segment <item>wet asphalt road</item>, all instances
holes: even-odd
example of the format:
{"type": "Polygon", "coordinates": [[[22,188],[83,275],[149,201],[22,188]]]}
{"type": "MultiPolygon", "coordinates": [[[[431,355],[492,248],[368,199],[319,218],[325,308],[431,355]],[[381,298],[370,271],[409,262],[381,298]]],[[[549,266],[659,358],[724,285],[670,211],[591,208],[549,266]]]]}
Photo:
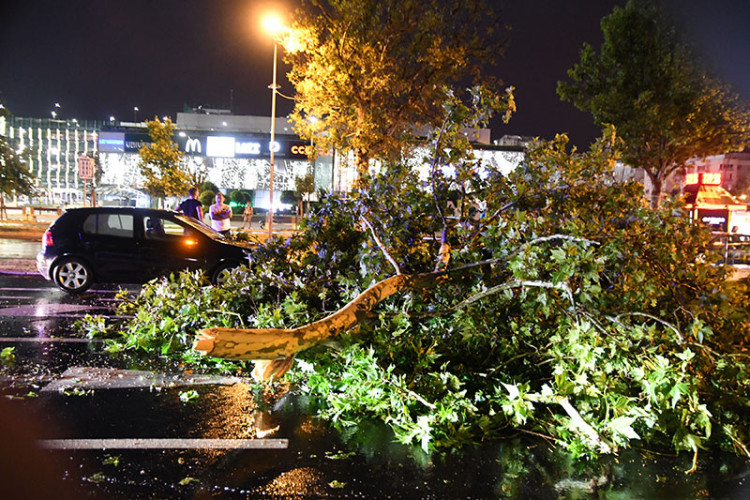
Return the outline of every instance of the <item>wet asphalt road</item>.
{"type": "Polygon", "coordinates": [[[79,297],[65,295],[37,275],[0,275],[0,348],[15,347],[16,366],[0,370],[0,428],[5,438],[0,439],[0,498],[438,498],[596,498],[610,494],[623,498],[750,498],[748,463],[730,457],[706,458],[699,474],[685,476],[691,456],[657,458],[633,452],[587,464],[574,464],[542,442],[519,438],[497,441],[444,456],[429,457],[416,450],[395,444],[391,433],[379,426],[339,433],[315,419],[304,397],[267,395],[243,379],[198,376],[182,372],[166,373],[150,370],[144,362],[105,353],[104,344],[76,336],[72,324],[85,314],[114,314],[116,287],[99,287],[79,297]]]}

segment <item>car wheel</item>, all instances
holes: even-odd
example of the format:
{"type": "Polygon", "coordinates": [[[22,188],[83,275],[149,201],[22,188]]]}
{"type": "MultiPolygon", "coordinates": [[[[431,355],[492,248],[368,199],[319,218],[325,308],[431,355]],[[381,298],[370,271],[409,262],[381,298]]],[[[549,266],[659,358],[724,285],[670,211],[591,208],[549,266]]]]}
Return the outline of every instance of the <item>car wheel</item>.
{"type": "Polygon", "coordinates": [[[230,272],[240,266],[236,264],[220,264],[214,271],[211,277],[211,282],[215,285],[223,285],[225,282],[230,272]]]}
{"type": "Polygon", "coordinates": [[[93,273],[89,265],[82,261],[76,258],[70,258],[62,261],[56,266],[53,274],[56,285],[62,290],[68,293],[81,293],[87,290],[91,286],[93,279],[93,273]]]}

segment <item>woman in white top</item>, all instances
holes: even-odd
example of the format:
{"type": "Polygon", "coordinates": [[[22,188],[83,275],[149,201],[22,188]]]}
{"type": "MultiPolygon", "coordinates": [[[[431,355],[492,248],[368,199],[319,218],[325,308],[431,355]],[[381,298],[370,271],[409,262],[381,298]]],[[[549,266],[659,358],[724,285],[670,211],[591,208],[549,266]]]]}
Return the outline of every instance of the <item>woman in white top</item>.
{"type": "Polygon", "coordinates": [[[211,205],[209,211],[211,222],[211,227],[215,230],[227,236],[231,227],[231,218],[232,212],[230,207],[224,203],[225,198],[222,193],[217,193],[216,198],[216,203],[211,205]]]}

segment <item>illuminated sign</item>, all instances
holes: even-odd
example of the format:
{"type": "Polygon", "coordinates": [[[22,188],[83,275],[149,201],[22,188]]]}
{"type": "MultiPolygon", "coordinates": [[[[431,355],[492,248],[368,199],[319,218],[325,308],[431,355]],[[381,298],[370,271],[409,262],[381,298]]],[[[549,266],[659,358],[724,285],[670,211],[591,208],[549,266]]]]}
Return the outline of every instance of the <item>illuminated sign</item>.
{"type": "Polygon", "coordinates": [[[206,156],[213,157],[235,157],[235,141],[234,137],[220,136],[208,136],[206,140],[206,156]]]}
{"type": "Polygon", "coordinates": [[[243,141],[237,140],[235,143],[235,152],[238,156],[245,155],[259,155],[261,152],[261,143],[256,141],[243,141]]]}
{"type": "MultiPolygon", "coordinates": [[[[180,150],[189,155],[202,155],[215,158],[268,158],[272,149],[276,156],[282,158],[308,159],[316,149],[308,142],[294,139],[290,137],[285,137],[270,143],[267,137],[260,134],[243,136],[221,135],[206,135],[197,131],[197,135],[174,137],[180,150]]],[[[99,151],[107,153],[137,153],[143,146],[151,144],[151,138],[145,133],[102,132],[98,139],[99,151]]]]}
{"type": "Polygon", "coordinates": [[[198,153],[198,154],[202,153],[202,148],[200,140],[196,138],[187,138],[185,146],[185,152],[188,153],[198,153]]]}
{"type": "Polygon", "coordinates": [[[720,185],[722,180],[721,177],[721,173],[704,173],[701,180],[702,184],[713,185],[720,185]]]}
{"type": "Polygon", "coordinates": [[[102,131],[100,134],[98,142],[99,146],[99,151],[104,152],[124,152],[125,148],[125,136],[123,133],[109,132],[102,131]]]}
{"type": "Polygon", "coordinates": [[[726,217],[714,216],[705,216],[701,218],[702,222],[706,223],[710,225],[717,225],[724,224],[726,221],[726,217]]]}
{"type": "Polygon", "coordinates": [[[290,149],[291,154],[295,155],[306,156],[311,156],[313,152],[314,146],[307,144],[302,145],[292,145],[290,149]]]}
{"type": "Polygon", "coordinates": [[[721,185],[722,178],[721,177],[721,173],[715,172],[707,172],[703,173],[686,173],[685,184],[688,185],[693,185],[697,184],[708,185],[721,185]]]}
{"type": "MultiPolygon", "coordinates": [[[[236,157],[259,156],[265,152],[262,149],[263,143],[258,140],[249,140],[237,138],[229,136],[207,136],[206,141],[206,156],[213,157],[236,157]]],[[[278,141],[274,141],[273,146],[274,153],[281,151],[281,145],[278,141]]],[[[269,149],[266,153],[270,152],[271,143],[268,143],[269,149]]]]}
{"type": "Polygon", "coordinates": [[[135,152],[139,151],[144,146],[151,144],[151,141],[147,140],[143,138],[126,138],[125,143],[125,150],[135,152]]]}

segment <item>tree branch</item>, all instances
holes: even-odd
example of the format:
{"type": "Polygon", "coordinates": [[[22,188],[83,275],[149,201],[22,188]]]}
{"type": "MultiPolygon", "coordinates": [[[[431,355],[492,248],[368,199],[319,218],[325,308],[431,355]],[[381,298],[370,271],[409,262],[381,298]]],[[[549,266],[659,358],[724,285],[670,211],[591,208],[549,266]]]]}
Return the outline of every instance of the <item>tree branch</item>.
{"type": "Polygon", "coordinates": [[[383,253],[386,258],[391,264],[394,268],[396,275],[401,275],[402,273],[398,264],[392,257],[383,243],[377,235],[373,227],[369,222],[363,214],[361,219],[370,231],[376,243],[383,253]]]}
{"type": "Polygon", "coordinates": [[[600,448],[602,452],[609,454],[613,451],[612,446],[603,440],[603,438],[584,420],[580,414],[572,405],[567,397],[557,397],[556,399],[557,403],[561,405],[572,421],[574,426],[577,428],[587,437],[600,448]]]}
{"type": "Polygon", "coordinates": [[[486,297],[508,289],[526,286],[527,287],[534,287],[558,289],[563,291],[573,306],[575,306],[573,295],[567,283],[560,283],[556,284],[551,282],[518,280],[513,280],[491,288],[490,288],[463,301],[456,306],[457,309],[461,308],[486,297]]]}

